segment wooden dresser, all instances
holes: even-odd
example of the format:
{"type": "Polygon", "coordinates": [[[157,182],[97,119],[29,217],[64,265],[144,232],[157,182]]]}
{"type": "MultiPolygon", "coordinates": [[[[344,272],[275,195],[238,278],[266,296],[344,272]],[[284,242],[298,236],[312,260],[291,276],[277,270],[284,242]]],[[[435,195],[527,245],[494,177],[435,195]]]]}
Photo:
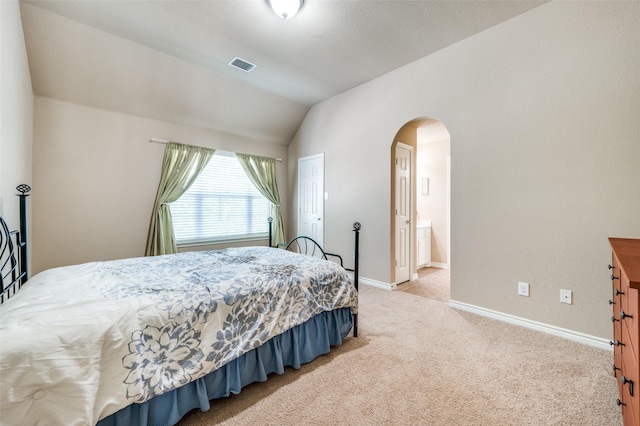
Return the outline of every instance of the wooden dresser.
{"type": "Polygon", "coordinates": [[[611,271],[612,289],[612,298],[609,302],[613,310],[613,339],[611,343],[614,349],[614,358],[613,371],[617,380],[619,395],[617,403],[621,407],[624,426],[640,426],[640,314],[639,303],[640,281],[640,239],[608,238],[612,249],[612,263],[608,266],[611,271]]]}

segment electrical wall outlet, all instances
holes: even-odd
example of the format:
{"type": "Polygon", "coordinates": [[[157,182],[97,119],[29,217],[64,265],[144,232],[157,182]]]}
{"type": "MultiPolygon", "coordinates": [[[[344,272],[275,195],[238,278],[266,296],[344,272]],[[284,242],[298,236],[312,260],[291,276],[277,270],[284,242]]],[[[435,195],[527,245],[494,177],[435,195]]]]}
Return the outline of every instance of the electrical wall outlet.
{"type": "Polygon", "coordinates": [[[523,282],[518,282],[518,295],[522,296],[529,297],[529,283],[523,282]]]}
{"type": "Polygon", "coordinates": [[[560,301],[561,303],[572,304],[572,291],[570,290],[561,289],[560,292],[560,301]]]}

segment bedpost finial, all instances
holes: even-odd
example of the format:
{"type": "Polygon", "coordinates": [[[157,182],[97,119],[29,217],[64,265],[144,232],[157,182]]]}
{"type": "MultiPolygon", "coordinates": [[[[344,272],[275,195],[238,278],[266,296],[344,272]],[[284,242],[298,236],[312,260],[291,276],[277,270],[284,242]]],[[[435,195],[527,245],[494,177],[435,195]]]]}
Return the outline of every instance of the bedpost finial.
{"type": "Polygon", "coordinates": [[[356,231],[360,231],[361,227],[361,224],[359,222],[355,222],[353,225],[353,230],[356,231]]]}
{"type": "Polygon", "coordinates": [[[31,187],[29,185],[23,184],[21,184],[16,187],[16,189],[23,195],[27,194],[26,193],[31,191],[31,187]]]}

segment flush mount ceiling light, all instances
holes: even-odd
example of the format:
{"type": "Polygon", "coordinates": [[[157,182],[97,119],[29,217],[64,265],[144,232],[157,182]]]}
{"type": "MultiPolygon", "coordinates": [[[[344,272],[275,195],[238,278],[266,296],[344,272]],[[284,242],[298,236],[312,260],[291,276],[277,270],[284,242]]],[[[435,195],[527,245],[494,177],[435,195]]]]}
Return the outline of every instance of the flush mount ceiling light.
{"type": "Polygon", "coordinates": [[[295,16],[302,6],[304,0],[267,0],[271,7],[278,16],[285,20],[289,19],[295,16]]]}

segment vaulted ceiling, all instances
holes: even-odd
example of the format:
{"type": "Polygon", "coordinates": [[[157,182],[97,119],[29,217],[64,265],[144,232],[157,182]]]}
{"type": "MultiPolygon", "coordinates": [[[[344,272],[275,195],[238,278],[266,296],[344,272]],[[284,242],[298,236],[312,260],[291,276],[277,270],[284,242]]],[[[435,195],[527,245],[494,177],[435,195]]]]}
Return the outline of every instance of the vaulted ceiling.
{"type": "Polygon", "coordinates": [[[257,140],[285,145],[290,142],[308,110],[313,105],[462,40],[540,5],[545,1],[492,1],[306,0],[297,16],[285,21],[275,15],[265,0],[153,1],[43,1],[21,0],[21,12],[34,94],[119,112],[239,135],[257,140]],[[228,63],[237,56],[258,66],[249,73],[230,67],[228,63]]]}

